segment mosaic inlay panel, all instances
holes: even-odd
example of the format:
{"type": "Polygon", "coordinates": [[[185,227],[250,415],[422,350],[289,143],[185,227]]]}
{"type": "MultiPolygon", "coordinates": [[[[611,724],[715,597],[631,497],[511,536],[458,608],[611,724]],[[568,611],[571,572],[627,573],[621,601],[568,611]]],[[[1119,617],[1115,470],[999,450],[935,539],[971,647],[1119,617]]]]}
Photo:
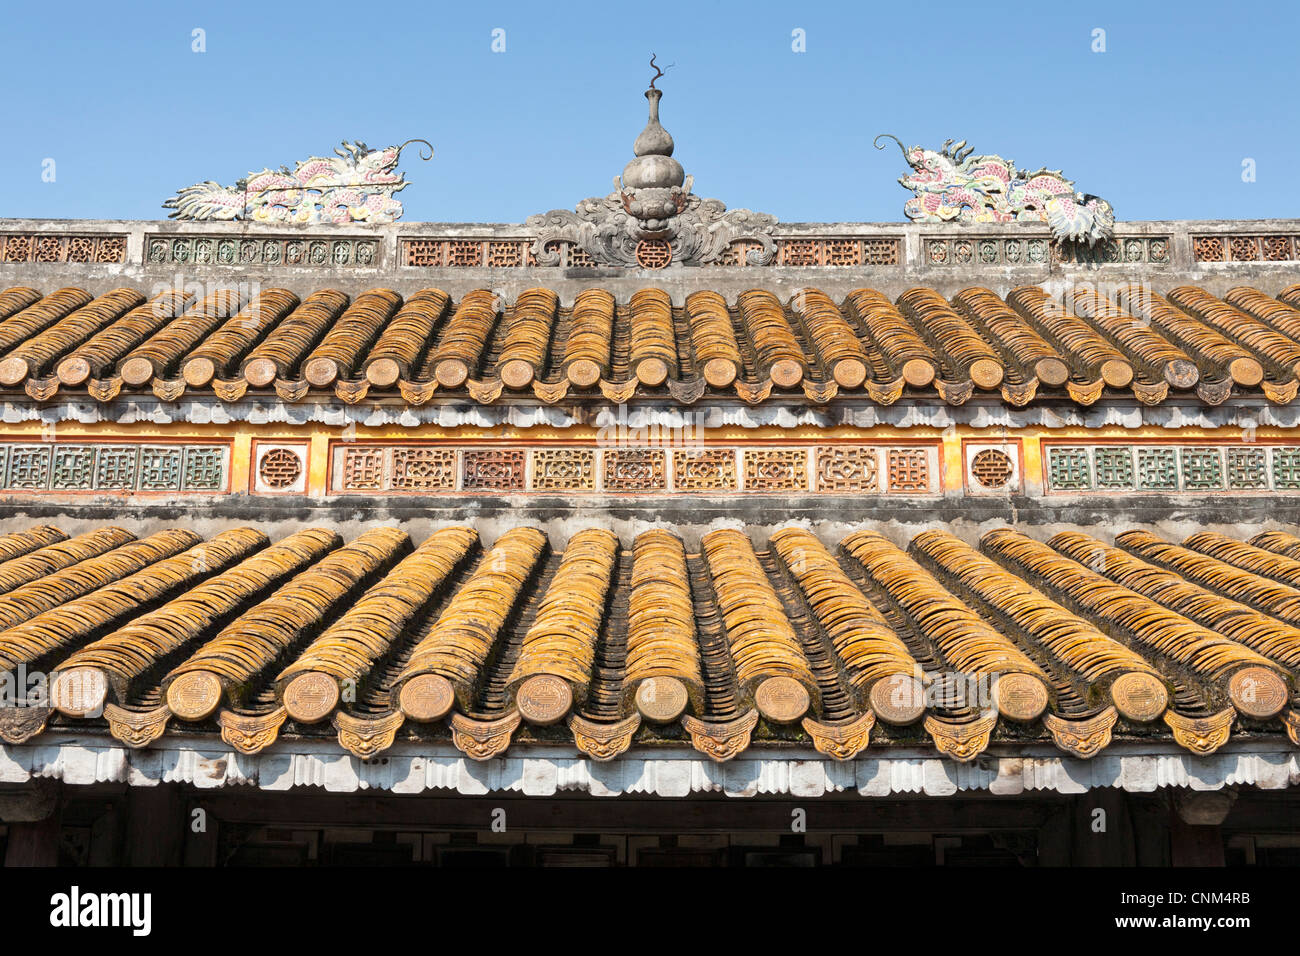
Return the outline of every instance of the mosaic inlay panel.
{"type": "Polygon", "coordinates": [[[331,488],[335,493],[409,492],[414,493],[616,493],[620,494],[731,493],[801,493],[936,494],[939,490],[939,446],[846,445],[767,448],[724,446],[676,447],[602,447],[518,448],[387,445],[340,442],[331,447],[331,488]]]}
{"type": "Polygon", "coordinates": [[[163,445],[87,443],[72,442],[42,443],[0,442],[0,473],[3,477],[3,490],[9,492],[223,492],[228,488],[229,448],[224,445],[163,445]]]}
{"type": "Polygon", "coordinates": [[[1178,493],[1278,491],[1300,490],[1300,447],[1261,445],[1208,445],[1164,446],[1136,445],[1065,446],[1043,445],[1047,492],[1155,492],[1178,493]]]}

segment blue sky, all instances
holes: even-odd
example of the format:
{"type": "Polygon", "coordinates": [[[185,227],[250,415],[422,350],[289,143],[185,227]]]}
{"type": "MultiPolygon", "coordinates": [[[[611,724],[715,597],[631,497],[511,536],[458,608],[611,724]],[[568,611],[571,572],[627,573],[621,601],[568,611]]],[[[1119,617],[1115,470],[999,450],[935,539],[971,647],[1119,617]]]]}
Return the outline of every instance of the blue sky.
{"type": "Polygon", "coordinates": [[[230,184],[248,171],[330,151],[344,137],[378,146],[424,136],[438,151],[429,164],[404,153],[406,220],[511,222],[609,191],[644,121],[649,51],[674,66],[663,80],[662,119],[699,194],[776,214],[782,221],[899,221],[906,192],[894,180],[903,172],[900,154],[870,148],[877,132],[934,147],[952,136],[1030,167],[1062,168],[1081,190],[1109,198],[1121,219],[1300,216],[1295,170],[1300,162],[1300,70],[1294,46],[1300,11],[1283,2],[1087,3],[775,3],[705,0],[627,4],[566,0],[560,3],[263,3],[8,3],[0,21],[5,59],[4,127],[12,137],[0,155],[0,216],[161,218],[160,202],[180,187],[207,178],[230,184]],[[191,52],[195,28],[206,32],[206,53],[191,52]],[[805,31],[806,53],[792,52],[793,30],[805,31]],[[491,52],[495,28],[505,30],[505,53],[491,52]],[[1242,161],[1255,160],[1256,181],[1242,182],[1242,161]],[[55,182],[41,181],[45,159],[55,160],[55,182]],[[1104,29],[1106,53],[1093,53],[1095,29],[1104,29]]]}

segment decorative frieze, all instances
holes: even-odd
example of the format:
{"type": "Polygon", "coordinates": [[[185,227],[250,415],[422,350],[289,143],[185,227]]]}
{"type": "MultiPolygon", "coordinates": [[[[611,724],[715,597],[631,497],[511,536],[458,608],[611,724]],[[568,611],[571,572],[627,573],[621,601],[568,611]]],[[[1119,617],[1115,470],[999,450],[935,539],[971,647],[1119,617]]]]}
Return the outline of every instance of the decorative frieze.
{"type": "Polygon", "coordinates": [[[734,449],[724,448],[680,449],[673,452],[673,468],[676,488],[680,491],[719,491],[734,490],[738,487],[735,454],[734,449]]]}
{"type": "Polygon", "coordinates": [[[0,442],[0,474],[4,491],[11,493],[148,492],[216,493],[227,491],[230,453],[226,444],[185,445],[181,444],[68,442],[0,442]]]}
{"type": "Polygon", "coordinates": [[[484,450],[466,450],[462,452],[463,476],[463,491],[521,491],[525,489],[524,472],[525,452],[520,449],[488,449],[484,450]]]}
{"type": "Polygon", "coordinates": [[[594,449],[564,448],[560,449],[535,449],[531,452],[532,470],[532,489],[536,491],[594,491],[596,487],[596,453],[594,449]]]}
{"type": "Polygon", "coordinates": [[[158,265],[176,265],[347,267],[371,268],[379,265],[380,243],[378,239],[348,237],[306,236],[284,237],[243,237],[212,235],[154,235],[146,237],[145,256],[147,263],[158,265]]]}
{"type": "Polygon", "coordinates": [[[1198,262],[1277,262],[1300,261],[1300,236],[1280,235],[1192,235],[1193,258],[1198,262]]]}
{"type": "Polygon", "coordinates": [[[1052,245],[1049,237],[1017,238],[983,237],[926,239],[926,264],[937,266],[977,264],[1046,265],[1051,261],[1052,245]]]}
{"type": "Polygon", "coordinates": [[[929,238],[925,240],[925,262],[931,266],[997,265],[1014,266],[1047,266],[1053,261],[1067,263],[1119,263],[1153,265],[1168,265],[1171,260],[1169,236],[1129,236],[1102,240],[1091,246],[1076,244],[1054,244],[1049,237],[1013,237],[973,236],[929,238]]]}
{"type": "MultiPolygon", "coordinates": [[[[513,239],[413,237],[399,239],[399,261],[403,266],[426,268],[502,268],[537,267],[539,263],[532,251],[533,239],[513,239]]],[[[776,253],[770,264],[791,267],[827,266],[832,267],[897,266],[902,264],[901,240],[897,237],[852,237],[796,238],[775,239],[776,253]]],[[[564,268],[589,268],[599,265],[577,242],[553,240],[545,244],[545,250],[551,260],[542,264],[564,268]]],[[[635,247],[634,258],[640,268],[655,270],[666,267],[673,261],[671,246],[661,240],[644,240],[635,247]]],[[[741,240],[728,245],[710,265],[734,267],[753,266],[761,256],[749,256],[762,250],[759,242],[741,240]]]]}
{"type": "Polygon", "coordinates": [[[428,238],[420,237],[399,240],[399,260],[402,265],[415,267],[512,268],[536,265],[529,251],[531,239],[514,240],[428,238]]]}
{"type": "Polygon", "coordinates": [[[744,449],[744,481],[746,490],[767,491],[806,491],[808,487],[808,453],[806,449],[744,449]]]}
{"type": "Polygon", "coordinates": [[[659,449],[620,449],[602,449],[603,469],[603,490],[615,492],[654,492],[667,490],[665,464],[666,452],[659,449]]]}
{"type": "Polygon", "coordinates": [[[126,237],[121,235],[0,234],[0,262],[11,263],[124,263],[126,254],[126,237]]]}
{"type": "Polygon", "coordinates": [[[1055,493],[1103,492],[1199,493],[1210,492],[1293,492],[1300,488],[1300,446],[1288,445],[1206,443],[1181,445],[1134,444],[1044,445],[1045,489],[1055,493]]]}
{"type": "Polygon", "coordinates": [[[819,447],[816,453],[815,489],[820,492],[860,492],[875,493],[879,491],[879,480],[880,468],[879,461],[880,449],[872,447],[839,446],[819,447]]]}
{"type": "MultiPolygon", "coordinates": [[[[429,491],[452,490],[456,485],[457,473],[456,452],[448,449],[424,447],[392,449],[392,487],[397,490],[408,491],[429,491]]],[[[377,481],[382,482],[382,472],[377,481]]],[[[376,489],[383,484],[375,484],[376,489]]]]}
{"type": "Polygon", "coordinates": [[[523,448],[338,442],[331,447],[330,488],[335,493],[505,493],[724,494],[742,491],[759,493],[884,494],[932,495],[941,491],[938,442],[915,446],[869,445],[833,445],[774,448],[702,445],[683,448],[609,446],[523,448]]]}
{"type": "Polygon", "coordinates": [[[891,492],[924,493],[931,491],[933,484],[932,452],[924,448],[890,448],[888,452],[888,481],[887,490],[891,492]]]}

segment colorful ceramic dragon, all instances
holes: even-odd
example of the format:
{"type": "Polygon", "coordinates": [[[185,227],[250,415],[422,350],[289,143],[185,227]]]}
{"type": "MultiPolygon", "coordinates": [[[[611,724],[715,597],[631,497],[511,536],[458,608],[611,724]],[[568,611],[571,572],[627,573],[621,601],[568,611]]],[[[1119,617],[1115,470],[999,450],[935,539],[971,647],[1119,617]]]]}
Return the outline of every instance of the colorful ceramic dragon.
{"type": "Polygon", "coordinates": [[[1079,193],[1060,171],[1043,168],[1035,172],[1018,170],[1013,162],[994,154],[972,156],[973,147],[949,139],[938,152],[918,146],[907,148],[898,138],[884,133],[873,142],[879,150],[886,147],[879,141],[886,137],[897,142],[913,172],[897,180],[916,195],[905,203],[904,214],[913,221],[997,223],[1019,221],[1046,221],[1058,240],[1086,241],[1090,245],[1113,236],[1114,216],[1111,205],[1097,196],[1079,193]]]}
{"type": "Polygon", "coordinates": [[[283,165],[278,172],[268,168],[251,174],[228,188],[210,180],[184,188],[162,205],[173,210],[171,218],[193,220],[230,220],[243,219],[280,223],[352,222],[391,223],[402,216],[402,204],[392,195],[408,185],[402,174],[394,172],[403,149],[413,141],[428,147],[428,154],[421,152],[422,160],[432,158],[432,146],[426,140],[414,139],[400,145],[372,151],[364,142],[344,142],[332,158],[314,156],[298,162],[293,170],[283,165]]]}

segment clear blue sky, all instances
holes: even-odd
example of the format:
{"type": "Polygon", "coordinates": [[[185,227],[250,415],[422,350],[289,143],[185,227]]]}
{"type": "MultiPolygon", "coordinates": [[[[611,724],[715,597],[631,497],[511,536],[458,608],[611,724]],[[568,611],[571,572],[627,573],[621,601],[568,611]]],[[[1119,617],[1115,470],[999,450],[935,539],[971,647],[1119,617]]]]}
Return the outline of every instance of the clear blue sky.
{"type": "Polygon", "coordinates": [[[402,194],[408,220],[511,222],[608,191],[644,121],[649,51],[670,64],[661,115],[699,194],[773,213],[784,221],[901,220],[900,155],[870,148],[876,132],[931,146],[953,136],[1031,167],[1062,167],[1082,190],[1109,198],[1121,219],[1300,216],[1297,28],[1300,8],[1283,2],[1087,3],[767,3],[750,0],[675,2],[386,3],[264,1],[256,3],[7,3],[3,15],[5,149],[0,152],[0,216],[161,218],[160,202],[177,188],[207,178],[229,184],[249,171],[328,151],[344,137],[379,146],[419,136],[433,141],[438,155],[426,165],[408,150],[402,165],[412,183],[402,194]],[[191,52],[193,29],[206,30],[206,53],[191,52]],[[493,28],[505,29],[506,52],[491,52],[493,28]],[[1241,181],[1244,158],[1256,160],[1256,182],[1241,181]],[[806,32],[806,53],[791,52],[794,29],[806,32]],[[56,160],[56,182],[40,179],[44,159],[56,160]],[[1096,28],[1105,30],[1106,53],[1091,51],[1096,28]]]}

